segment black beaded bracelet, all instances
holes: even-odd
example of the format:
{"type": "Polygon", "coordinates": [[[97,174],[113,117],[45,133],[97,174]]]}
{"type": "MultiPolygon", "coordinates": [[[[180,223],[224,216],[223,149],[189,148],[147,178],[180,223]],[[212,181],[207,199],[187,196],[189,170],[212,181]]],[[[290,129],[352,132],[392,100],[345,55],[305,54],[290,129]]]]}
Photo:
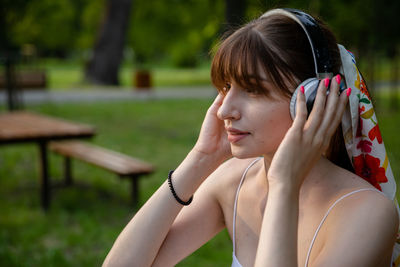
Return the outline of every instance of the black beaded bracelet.
{"type": "Polygon", "coordinates": [[[186,206],[190,204],[192,202],[193,198],[193,196],[186,202],[179,198],[176,193],[174,189],[172,184],[172,180],[171,177],[174,171],[175,170],[171,170],[168,175],[168,183],[171,191],[174,197],[177,201],[179,203],[182,205],[186,206]]]}

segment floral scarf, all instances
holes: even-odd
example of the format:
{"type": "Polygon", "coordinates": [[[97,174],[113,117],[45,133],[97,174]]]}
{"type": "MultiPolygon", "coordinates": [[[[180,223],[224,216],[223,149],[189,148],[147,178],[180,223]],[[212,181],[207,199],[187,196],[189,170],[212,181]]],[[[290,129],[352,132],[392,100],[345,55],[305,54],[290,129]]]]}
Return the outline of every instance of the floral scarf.
{"type": "MultiPolygon", "coordinates": [[[[348,105],[342,120],[342,128],[347,152],[355,170],[355,173],[367,181],[379,190],[383,192],[386,196],[394,201],[400,214],[399,206],[396,197],[396,184],[389,161],[372,103],[370,95],[362,76],[357,68],[355,59],[352,53],[344,48],[342,45],[338,45],[340,52],[342,64],[341,72],[344,76],[348,87],[351,87],[352,91],[350,96],[348,105]]],[[[400,266],[400,235],[398,234],[392,257],[393,266],[400,266]]]]}

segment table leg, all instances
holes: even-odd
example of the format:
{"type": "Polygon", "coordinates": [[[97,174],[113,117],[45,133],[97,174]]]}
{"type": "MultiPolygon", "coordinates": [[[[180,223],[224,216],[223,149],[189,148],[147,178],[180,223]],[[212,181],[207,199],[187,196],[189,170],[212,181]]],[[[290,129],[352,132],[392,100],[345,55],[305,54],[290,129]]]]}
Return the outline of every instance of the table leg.
{"type": "Polygon", "coordinates": [[[50,205],[50,190],[49,175],[49,171],[47,151],[47,142],[43,141],[44,142],[39,142],[40,157],[41,163],[40,162],[41,168],[41,202],[42,208],[47,211],[50,205]]]}
{"type": "Polygon", "coordinates": [[[139,177],[135,175],[133,176],[131,176],[131,194],[133,206],[133,208],[137,209],[138,205],[139,198],[138,183],[139,177]]]}
{"type": "Polygon", "coordinates": [[[73,183],[72,177],[72,173],[71,168],[72,170],[71,163],[71,158],[69,157],[65,157],[64,160],[64,171],[65,185],[67,186],[71,186],[73,183]]]}

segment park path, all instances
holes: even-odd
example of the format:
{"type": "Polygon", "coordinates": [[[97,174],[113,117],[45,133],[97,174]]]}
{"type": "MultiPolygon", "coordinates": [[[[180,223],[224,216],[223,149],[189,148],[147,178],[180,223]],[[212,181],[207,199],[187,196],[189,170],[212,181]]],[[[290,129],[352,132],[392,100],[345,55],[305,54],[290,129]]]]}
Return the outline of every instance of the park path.
{"type": "MultiPolygon", "coordinates": [[[[156,87],[149,90],[145,90],[139,91],[132,88],[110,88],[102,89],[88,88],[82,89],[80,88],[64,90],[54,90],[50,89],[44,90],[39,90],[25,91],[18,96],[22,97],[22,102],[26,104],[55,103],[82,102],[111,101],[120,101],[124,100],[141,101],[163,99],[204,99],[216,97],[217,91],[211,86],[189,86],[187,87],[156,87]]],[[[375,83],[373,88],[377,91],[388,91],[391,83],[383,81],[375,83]]],[[[0,106],[5,105],[7,95],[3,89],[0,93],[0,106]]]]}
{"type": "MultiPolygon", "coordinates": [[[[216,96],[217,92],[212,86],[200,86],[199,87],[159,88],[154,88],[150,90],[136,90],[124,88],[94,89],[71,89],[63,91],[57,90],[38,90],[26,91],[18,95],[22,98],[23,103],[28,104],[37,104],[50,102],[53,103],[81,102],[112,101],[130,100],[135,101],[139,101],[163,99],[183,99],[191,98],[197,99],[212,98],[216,96]]],[[[4,105],[6,102],[6,93],[2,90],[0,93],[0,105],[4,105]]]]}

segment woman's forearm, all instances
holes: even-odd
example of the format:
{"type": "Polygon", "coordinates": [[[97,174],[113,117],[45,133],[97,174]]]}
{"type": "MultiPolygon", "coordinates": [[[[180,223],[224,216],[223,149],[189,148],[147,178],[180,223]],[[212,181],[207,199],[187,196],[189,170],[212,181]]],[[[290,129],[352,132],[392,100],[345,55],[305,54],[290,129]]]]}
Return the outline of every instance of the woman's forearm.
{"type": "MultiPolygon", "coordinates": [[[[176,201],[171,193],[167,182],[164,183],[143,206],[131,220],[120,234],[112,247],[102,266],[150,266],[156,257],[159,250],[175,219],[181,210],[183,206],[176,201]]],[[[182,200],[187,201],[194,193],[200,185],[218,166],[219,162],[199,153],[192,151],[179,166],[173,174],[172,179],[174,188],[177,194],[182,200]]]]}
{"type": "Polygon", "coordinates": [[[283,267],[291,267],[298,266],[297,261],[298,222],[299,204],[299,190],[288,186],[269,187],[268,198],[263,219],[259,242],[257,250],[255,265],[257,267],[261,266],[266,267],[270,266],[274,267],[278,266],[283,267]]]}

